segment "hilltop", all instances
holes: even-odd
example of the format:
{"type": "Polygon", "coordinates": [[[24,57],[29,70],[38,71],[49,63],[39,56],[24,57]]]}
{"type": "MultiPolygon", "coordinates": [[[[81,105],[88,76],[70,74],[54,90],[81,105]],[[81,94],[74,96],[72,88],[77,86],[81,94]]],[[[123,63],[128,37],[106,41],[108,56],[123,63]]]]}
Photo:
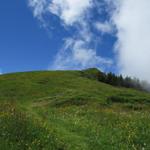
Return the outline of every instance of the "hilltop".
{"type": "Polygon", "coordinates": [[[133,89],[121,87],[116,87],[99,81],[95,79],[98,69],[91,69],[93,70],[79,71],[43,71],[20,73],[8,74],[0,76],[0,149],[9,150],[31,149],[34,150],[81,150],[120,149],[124,150],[131,149],[150,149],[150,118],[149,114],[150,102],[150,94],[145,92],[140,91],[133,89]]]}

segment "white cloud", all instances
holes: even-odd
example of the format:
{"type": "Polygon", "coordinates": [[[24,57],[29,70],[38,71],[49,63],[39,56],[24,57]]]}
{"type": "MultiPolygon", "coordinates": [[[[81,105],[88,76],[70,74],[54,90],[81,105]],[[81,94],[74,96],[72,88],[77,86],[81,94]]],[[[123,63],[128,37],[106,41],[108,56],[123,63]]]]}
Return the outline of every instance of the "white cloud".
{"type": "Polygon", "coordinates": [[[28,5],[33,9],[33,13],[35,17],[36,17],[40,20],[42,20],[45,13],[51,13],[58,16],[64,23],[68,25],[72,25],[74,23],[79,22],[83,19],[86,12],[87,11],[92,7],[92,2],[93,0],[59,0],[28,0],[28,5]]]}
{"type": "MultiPolygon", "coordinates": [[[[29,5],[33,10],[34,16],[41,20],[42,20],[43,15],[46,13],[50,13],[60,18],[61,23],[65,25],[65,28],[70,27],[74,27],[75,31],[76,30],[75,34],[71,37],[67,37],[67,39],[64,43],[64,47],[59,50],[57,55],[56,56],[54,61],[50,67],[50,69],[81,69],[89,67],[99,67],[101,68],[106,65],[106,66],[111,65],[112,61],[106,58],[102,58],[101,56],[97,55],[97,53],[96,49],[91,48],[91,47],[90,43],[94,41],[94,36],[90,28],[89,20],[87,18],[91,15],[91,11],[90,11],[94,4],[93,5],[94,0],[50,0],[52,1],[46,0],[29,0],[29,5]]],[[[108,32],[108,27],[102,27],[104,32],[104,30],[108,32]]],[[[109,25],[104,25],[107,26],[109,25]]]]}
{"type": "Polygon", "coordinates": [[[40,20],[42,20],[42,16],[45,12],[47,8],[46,8],[48,3],[47,2],[49,1],[45,0],[28,0],[28,4],[30,8],[31,7],[33,9],[33,13],[34,17],[36,17],[40,20]]]}
{"type": "Polygon", "coordinates": [[[92,8],[92,0],[52,0],[52,2],[49,6],[49,11],[54,14],[58,16],[63,20],[65,24],[70,25],[72,25],[74,23],[79,22],[83,19],[86,12],[91,6],[92,8]]]}
{"type": "Polygon", "coordinates": [[[106,64],[108,66],[112,64],[112,62],[110,59],[99,57],[101,56],[97,56],[96,51],[87,47],[87,43],[85,41],[81,40],[67,39],[65,42],[64,48],[60,51],[56,57],[55,61],[54,62],[50,68],[51,69],[81,69],[93,67],[99,67],[103,68],[104,65],[106,68],[106,64]]]}
{"type": "Polygon", "coordinates": [[[117,36],[118,40],[116,44],[116,48],[118,55],[118,63],[120,68],[120,72],[128,75],[135,76],[142,79],[150,81],[150,68],[149,70],[150,62],[150,8],[150,1],[148,0],[106,0],[108,3],[108,1],[113,3],[114,4],[116,8],[112,16],[112,20],[116,26],[116,27],[118,31],[117,36]]]}
{"type": "MultiPolygon", "coordinates": [[[[116,51],[118,59],[118,65],[120,69],[120,73],[124,74],[138,77],[142,79],[150,81],[150,69],[148,68],[150,65],[150,4],[150,0],[105,0],[108,4],[108,11],[110,12],[111,20],[106,21],[103,23],[99,22],[93,23],[96,29],[103,33],[111,33],[114,31],[111,26],[115,26],[117,30],[117,35],[116,35],[118,39],[116,45],[116,51]]],[[[72,69],[80,67],[81,68],[93,66],[98,66],[104,64],[111,64],[110,60],[98,56],[96,50],[89,46],[91,41],[95,38],[91,30],[87,20],[87,16],[90,15],[90,7],[91,9],[96,1],[99,5],[97,9],[101,14],[101,2],[97,0],[95,1],[93,0],[29,0],[29,5],[33,10],[33,15],[42,21],[42,16],[46,13],[50,13],[55,15],[59,17],[62,22],[60,23],[64,23],[66,28],[72,26],[76,28],[77,32],[73,37],[68,37],[68,40],[65,40],[64,47],[59,51],[53,64],[50,68],[61,69],[72,69]],[[76,23],[78,24],[76,27],[76,23]]]]}
{"type": "Polygon", "coordinates": [[[103,33],[109,33],[109,34],[113,32],[113,28],[110,22],[106,21],[104,23],[100,22],[96,22],[94,25],[97,30],[103,33]]]}

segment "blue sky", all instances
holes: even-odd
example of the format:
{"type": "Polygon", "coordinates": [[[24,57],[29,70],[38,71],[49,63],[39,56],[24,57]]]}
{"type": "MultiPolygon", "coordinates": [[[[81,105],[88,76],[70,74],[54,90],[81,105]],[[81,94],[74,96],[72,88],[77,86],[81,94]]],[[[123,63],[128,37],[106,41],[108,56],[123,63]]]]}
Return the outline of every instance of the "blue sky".
{"type": "Polygon", "coordinates": [[[110,71],[127,75],[150,81],[150,72],[147,66],[150,66],[150,28],[150,0],[78,0],[12,0],[14,1],[6,0],[1,0],[0,9],[0,73],[5,73],[38,70],[64,70],[83,69],[91,67],[96,67],[104,71],[110,71]]]}
{"type": "MultiPolygon", "coordinates": [[[[1,0],[0,11],[0,43],[0,68],[3,73],[23,71],[38,70],[44,70],[51,69],[51,65],[55,61],[55,57],[64,44],[64,38],[71,38],[77,31],[76,27],[67,27],[67,29],[62,25],[62,21],[56,16],[52,14],[44,15],[45,23],[48,24],[47,27],[43,27],[41,21],[34,17],[33,18],[32,9],[28,5],[28,0],[12,0],[14,1],[6,0],[1,0]]],[[[90,44],[90,47],[97,49],[97,55],[101,55],[103,57],[107,57],[112,59],[113,57],[112,47],[115,39],[111,36],[107,35],[101,35],[104,37],[99,39],[94,43],[94,39],[90,44]]],[[[99,17],[95,10],[93,13],[93,20],[97,20],[99,17]]],[[[77,67],[72,66],[65,69],[80,69],[81,66],[77,67]]],[[[100,34],[96,30],[92,32],[98,35],[94,38],[99,38],[100,34]]],[[[102,17],[105,21],[105,12],[102,17]]],[[[91,66],[88,65],[83,67],[87,68],[91,66]]],[[[98,65],[96,63],[95,67],[98,65]]],[[[111,70],[111,67],[108,68],[111,70]]]]}
{"type": "Polygon", "coordinates": [[[0,11],[0,19],[1,17],[0,24],[0,67],[3,73],[12,72],[24,71],[35,70],[47,69],[47,67],[51,60],[53,55],[55,54],[55,49],[57,49],[59,45],[53,44],[56,40],[51,38],[51,41],[48,34],[45,30],[40,27],[37,20],[33,18],[32,12],[30,10],[27,5],[27,1],[25,0],[12,0],[14,1],[6,0],[1,0],[0,11]]]}

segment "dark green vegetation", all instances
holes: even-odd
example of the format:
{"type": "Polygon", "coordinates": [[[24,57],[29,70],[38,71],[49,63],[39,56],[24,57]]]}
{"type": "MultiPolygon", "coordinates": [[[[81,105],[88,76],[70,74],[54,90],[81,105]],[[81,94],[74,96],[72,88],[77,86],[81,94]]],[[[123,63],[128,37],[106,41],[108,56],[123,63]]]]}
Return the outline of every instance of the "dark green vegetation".
{"type": "Polygon", "coordinates": [[[109,84],[114,86],[121,87],[131,88],[142,91],[150,92],[150,84],[148,82],[144,81],[140,81],[139,79],[135,78],[127,77],[129,76],[124,77],[121,75],[117,75],[113,73],[109,72],[110,73],[106,73],[102,72],[95,68],[90,68],[92,69],[88,69],[83,71],[82,72],[84,76],[89,78],[91,79],[95,79],[101,82],[109,84]]]}
{"type": "Polygon", "coordinates": [[[43,72],[38,72],[20,73],[4,75],[0,76],[0,149],[5,150],[24,150],[28,149],[35,150],[113,150],[139,150],[143,149],[148,150],[150,149],[150,94],[130,89],[113,87],[113,86],[100,82],[94,79],[95,72],[88,70],[88,75],[93,78],[88,78],[80,71],[65,71],[43,72]]]}

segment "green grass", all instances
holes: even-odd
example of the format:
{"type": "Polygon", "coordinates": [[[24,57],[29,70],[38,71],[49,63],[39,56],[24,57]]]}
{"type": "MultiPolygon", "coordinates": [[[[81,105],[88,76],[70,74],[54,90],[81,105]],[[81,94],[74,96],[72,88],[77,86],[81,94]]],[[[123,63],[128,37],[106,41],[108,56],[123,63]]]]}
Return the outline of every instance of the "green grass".
{"type": "Polygon", "coordinates": [[[99,82],[93,79],[86,78],[81,71],[44,71],[42,72],[33,72],[9,74],[0,76],[0,149],[5,150],[18,150],[22,149],[43,150],[117,150],[143,150],[141,149],[150,150],[150,95],[149,93],[137,91],[132,89],[118,88],[99,82]]]}

